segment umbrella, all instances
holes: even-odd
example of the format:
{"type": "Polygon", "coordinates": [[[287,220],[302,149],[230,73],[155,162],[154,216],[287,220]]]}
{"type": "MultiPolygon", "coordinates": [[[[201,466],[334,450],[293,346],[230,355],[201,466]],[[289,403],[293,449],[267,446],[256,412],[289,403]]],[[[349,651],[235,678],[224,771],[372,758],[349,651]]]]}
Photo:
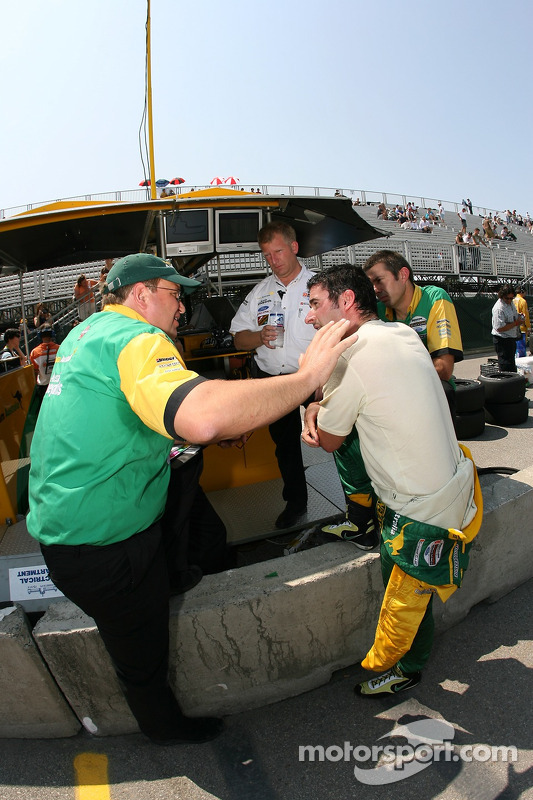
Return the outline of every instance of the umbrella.
{"type": "Polygon", "coordinates": [[[156,181],[156,186],[159,188],[163,188],[168,185],[169,185],[169,181],[166,179],[159,179],[157,180],[156,181]]]}
{"type": "Polygon", "coordinates": [[[178,177],[179,178],[175,178],[170,181],[170,184],[175,185],[179,185],[185,183],[185,179],[178,177]]]}
{"type": "Polygon", "coordinates": [[[229,177],[225,179],[224,183],[231,185],[234,185],[238,183],[240,179],[232,177],[229,177]]]}
{"type": "Polygon", "coordinates": [[[148,179],[149,180],[144,180],[139,183],[139,186],[146,187],[151,185],[151,181],[148,179]]]}
{"type": "Polygon", "coordinates": [[[220,185],[224,183],[224,179],[219,177],[216,177],[212,179],[210,183],[212,185],[220,185]]]}

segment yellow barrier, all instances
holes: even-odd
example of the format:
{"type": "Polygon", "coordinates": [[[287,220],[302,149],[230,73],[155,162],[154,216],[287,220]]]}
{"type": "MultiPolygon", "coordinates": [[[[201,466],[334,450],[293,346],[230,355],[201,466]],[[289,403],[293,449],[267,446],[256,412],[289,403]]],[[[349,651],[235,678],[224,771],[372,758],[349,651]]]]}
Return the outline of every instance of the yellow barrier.
{"type": "Polygon", "coordinates": [[[0,463],[2,468],[0,472],[0,524],[7,519],[15,520],[17,513],[25,513],[27,509],[27,481],[29,469],[29,451],[36,419],[36,415],[32,401],[35,387],[34,368],[31,366],[19,367],[0,376],[0,463]]]}

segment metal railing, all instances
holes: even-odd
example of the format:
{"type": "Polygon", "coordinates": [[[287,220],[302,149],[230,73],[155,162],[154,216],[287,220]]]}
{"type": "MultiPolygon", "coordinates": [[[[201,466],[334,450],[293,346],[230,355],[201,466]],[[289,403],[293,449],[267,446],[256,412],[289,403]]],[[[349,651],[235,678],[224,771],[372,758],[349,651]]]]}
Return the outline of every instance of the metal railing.
{"type": "MultiPolygon", "coordinates": [[[[440,199],[430,197],[353,188],[279,185],[240,184],[236,187],[227,186],[228,192],[241,190],[259,192],[266,195],[275,195],[331,197],[341,194],[356,203],[358,199],[363,205],[384,203],[389,206],[400,205],[404,207],[410,202],[422,208],[437,208],[440,199]]],[[[116,202],[137,202],[151,199],[148,191],[144,188],[124,190],[68,197],[60,200],[66,202],[89,201],[99,201],[103,203],[116,202]]],[[[22,214],[59,201],[57,199],[0,209],[0,219],[22,214]]],[[[191,191],[213,187],[207,185],[183,185],[171,188],[177,196],[191,191]]],[[[473,213],[482,216],[498,214],[503,209],[492,209],[480,206],[473,206],[473,213]]],[[[445,200],[441,202],[446,211],[458,213],[462,206],[462,202],[445,200]]]]}
{"type": "MultiPolygon", "coordinates": [[[[474,248],[425,239],[413,240],[390,237],[341,248],[303,261],[313,270],[345,262],[362,266],[368,257],[380,249],[385,248],[400,252],[410,263],[416,276],[453,276],[459,279],[486,278],[523,284],[533,279],[533,254],[500,246],[474,248]]],[[[74,265],[22,275],[27,317],[33,316],[32,304],[44,301],[57,316],[72,300],[73,285],[82,270],[89,278],[97,278],[104,262],[93,262],[89,265],[74,265]]],[[[208,261],[195,276],[214,293],[221,294],[227,286],[252,284],[268,273],[268,268],[262,256],[256,253],[223,254],[208,261]]],[[[19,275],[0,277],[0,322],[9,321],[21,315],[19,275]]]]}

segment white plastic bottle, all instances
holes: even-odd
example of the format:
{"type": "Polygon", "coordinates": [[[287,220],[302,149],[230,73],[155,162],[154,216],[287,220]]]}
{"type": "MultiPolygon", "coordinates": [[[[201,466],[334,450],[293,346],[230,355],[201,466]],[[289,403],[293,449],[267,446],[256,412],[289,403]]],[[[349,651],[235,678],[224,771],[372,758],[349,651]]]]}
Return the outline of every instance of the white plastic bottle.
{"type": "Polygon", "coordinates": [[[284,312],[280,302],[275,300],[269,313],[268,325],[276,327],[277,333],[276,339],[271,342],[275,347],[284,347],[284,312]]]}

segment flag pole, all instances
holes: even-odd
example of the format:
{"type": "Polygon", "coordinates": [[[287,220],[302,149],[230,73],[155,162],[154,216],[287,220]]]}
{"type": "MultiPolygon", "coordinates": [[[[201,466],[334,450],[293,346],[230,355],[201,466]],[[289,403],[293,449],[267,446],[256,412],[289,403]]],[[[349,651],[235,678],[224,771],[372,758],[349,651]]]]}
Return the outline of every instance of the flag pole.
{"type": "Polygon", "coordinates": [[[157,192],[155,178],[155,159],[154,152],[153,129],[152,96],[151,73],[151,25],[150,0],[147,0],[146,52],[147,62],[147,98],[148,120],[149,156],[150,192],[152,201],[157,198],[157,192]]]}

